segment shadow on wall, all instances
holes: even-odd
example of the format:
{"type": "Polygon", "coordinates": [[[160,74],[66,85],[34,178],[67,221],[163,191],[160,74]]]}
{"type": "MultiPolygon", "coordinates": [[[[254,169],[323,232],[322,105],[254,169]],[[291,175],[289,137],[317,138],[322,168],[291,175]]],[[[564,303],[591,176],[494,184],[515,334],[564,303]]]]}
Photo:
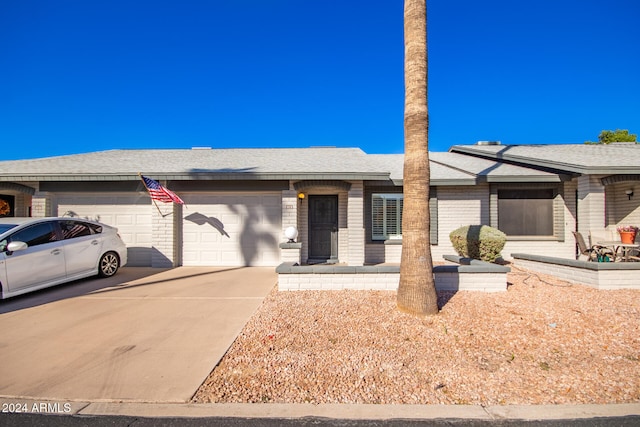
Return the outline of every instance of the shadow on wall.
{"type": "Polygon", "coordinates": [[[215,229],[222,235],[229,238],[229,234],[224,230],[224,224],[218,219],[214,217],[208,217],[198,212],[196,212],[189,215],[183,218],[194,223],[198,225],[202,225],[209,224],[215,229]]]}
{"type": "Polygon", "coordinates": [[[91,220],[95,221],[100,222],[100,215],[96,215],[95,217],[91,217],[87,216],[82,217],[78,214],[75,212],[70,210],[65,212],[60,216],[65,217],[69,217],[74,218],[91,220]]]}
{"type": "Polygon", "coordinates": [[[156,268],[170,268],[174,267],[173,261],[164,254],[157,249],[158,248],[153,247],[150,252],[151,256],[151,265],[156,268]]]}
{"type": "MultiPolygon", "coordinates": [[[[277,248],[277,241],[272,233],[259,230],[261,215],[267,215],[266,221],[270,224],[274,224],[278,222],[279,216],[262,207],[254,208],[246,208],[241,205],[227,205],[228,209],[233,213],[242,219],[242,229],[239,236],[239,243],[242,259],[243,266],[252,266],[257,261],[261,247],[273,248],[277,248]]],[[[209,225],[225,237],[230,238],[230,235],[224,230],[225,226],[223,222],[217,218],[213,217],[209,217],[199,212],[195,212],[183,218],[198,225],[209,225]]]]}
{"type": "Polygon", "coordinates": [[[236,214],[243,217],[243,227],[240,236],[240,246],[245,266],[252,266],[259,253],[259,247],[263,244],[270,248],[277,247],[277,239],[270,233],[258,230],[258,226],[260,223],[260,213],[264,214],[268,216],[268,224],[274,224],[275,214],[269,217],[270,211],[261,206],[260,209],[246,209],[246,214],[242,215],[237,205],[228,205],[229,209],[236,214]]]}
{"type": "Polygon", "coordinates": [[[640,199],[639,195],[626,195],[625,190],[632,190],[634,182],[625,182],[610,186],[605,188],[605,195],[608,224],[614,228],[618,225],[639,225],[640,217],[640,199]]]}

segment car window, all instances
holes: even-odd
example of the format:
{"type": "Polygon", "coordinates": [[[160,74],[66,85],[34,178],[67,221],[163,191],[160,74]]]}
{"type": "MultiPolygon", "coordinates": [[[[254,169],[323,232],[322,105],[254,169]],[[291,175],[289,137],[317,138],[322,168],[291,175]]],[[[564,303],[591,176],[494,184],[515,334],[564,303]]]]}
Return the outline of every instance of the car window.
{"type": "Polygon", "coordinates": [[[91,228],[94,234],[98,234],[102,233],[103,229],[103,228],[101,225],[88,223],[86,225],[91,228]]]}
{"type": "Polygon", "coordinates": [[[92,229],[89,224],[83,222],[72,220],[62,221],[60,223],[63,239],[69,239],[83,236],[87,236],[92,234],[92,229]]]}
{"type": "Polygon", "coordinates": [[[4,224],[0,225],[0,234],[1,234],[17,226],[17,224],[4,224]]]}
{"type": "Polygon", "coordinates": [[[30,226],[19,231],[18,231],[10,236],[10,241],[19,241],[27,243],[29,247],[52,242],[58,240],[55,232],[53,223],[49,222],[45,222],[30,226]]]}

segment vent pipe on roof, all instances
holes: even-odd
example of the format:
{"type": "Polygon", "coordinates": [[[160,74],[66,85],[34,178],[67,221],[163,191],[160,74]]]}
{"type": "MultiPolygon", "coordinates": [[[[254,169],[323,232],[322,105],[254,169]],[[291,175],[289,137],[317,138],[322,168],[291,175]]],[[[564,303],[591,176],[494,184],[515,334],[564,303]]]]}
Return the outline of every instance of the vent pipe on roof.
{"type": "Polygon", "coordinates": [[[501,145],[501,141],[477,141],[477,145],[501,145]]]}

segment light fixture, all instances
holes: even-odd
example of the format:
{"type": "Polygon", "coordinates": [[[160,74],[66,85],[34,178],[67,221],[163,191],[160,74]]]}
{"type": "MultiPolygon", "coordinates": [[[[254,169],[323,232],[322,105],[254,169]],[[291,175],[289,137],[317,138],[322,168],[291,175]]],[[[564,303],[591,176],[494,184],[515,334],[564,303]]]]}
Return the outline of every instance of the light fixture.
{"type": "Polygon", "coordinates": [[[629,200],[631,200],[631,199],[634,194],[634,193],[633,189],[629,189],[625,191],[625,193],[628,197],[629,200]]]}
{"type": "Polygon", "coordinates": [[[284,233],[286,238],[289,239],[287,243],[295,243],[295,240],[298,234],[298,231],[296,227],[292,226],[286,228],[284,233]]]}
{"type": "Polygon", "coordinates": [[[304,199],[305,197],[305,194],[301,192],[300,191],[297,196],[300,201],[301,204],[304,199]]]}

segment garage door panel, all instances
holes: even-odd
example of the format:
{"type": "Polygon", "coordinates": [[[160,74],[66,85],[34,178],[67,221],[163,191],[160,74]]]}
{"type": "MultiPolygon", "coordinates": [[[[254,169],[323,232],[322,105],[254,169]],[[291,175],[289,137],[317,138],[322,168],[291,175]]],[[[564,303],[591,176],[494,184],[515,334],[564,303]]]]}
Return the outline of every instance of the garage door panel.
{"type": "Polygon", "coordinates": [[[201,253],[195,254],[194,259],[195,260],[201,259],[204,262],[210,262],[214,264],[220,263],[220,257],[218,252],[203,251],[199,252],[201,253]]]}
{"type": "Polygon", "coordinates": [[[239,261],[237,252],[235,251],[223,251],[221,255],[222,255],[221,260],[222,261],[231,265],[237,265],[239,261]]]}
{"type": "MultiPolygon", "coordinates": [[[[116,224],[117,222],[115,218],[115,215],[101,214],[96,215],[95,217],[88,214],[80,214],[79,212],[73,211],[74,214],[77,214],[82,217],[87,217],[109,225],[116,224]]],[[[75,205],[76,207],[79,205],[75,205]]]]}
{"type": "Polygon", "coordinates": [[[263,196],[262,198],[262,202],[263,206],[269,206],[273,207],[275,206],[279,206],[281,201],[279,194],[278,196],[263,196]]]}
{"type": "Polygon", "coordinates": [[[205,195],[199,194],[183,195],[188,208],[192,220],[186,219],[183,225],[183,265],[239,266],[246,265],[274,266],[279,263],[280,257],[278,245],[281,232],[281,206],[279,193],[267,194],[245,194],[239,195],[213,193],[205,195]]]}
{"type": "Polygon", "coordinates": [[[196,233],[192,233],[184,232],[183,235],[183,243],[193,243],[198,241],[198,234],[196,233]]]}
{"type": "Polygon", "coordinates": [[[132,195],[111,195],[89,196],[75,193],[58,197],[58,214],[62,216],[66,213],[97,220],[101,222],[118,228],[118,232],[127,246],[128,252],[128,266],[150,266],[152,253],[152,226],[151,201],[148,196],[132,195]]]}
{"type": "Polygon", "coordinates": [[[199,238],[200,243],[207,244],[221,244],[224,242],[221,242],[218,236],[220,236],[213,233],[202,233],[199,238]]]}
{"type": "Polygon", "coordinates": [[[135,223],[135,215],[117,215],[116,220],[118,224],[123,225],[134,225],[135,223]]]}
{"type": "Polygon", "coordinates": [[[220,219],[225,227],[233,225],[238,225],[242,222],[240,217],[236,215],[224,214],[225,215],[220,215],[220,219]]]}

